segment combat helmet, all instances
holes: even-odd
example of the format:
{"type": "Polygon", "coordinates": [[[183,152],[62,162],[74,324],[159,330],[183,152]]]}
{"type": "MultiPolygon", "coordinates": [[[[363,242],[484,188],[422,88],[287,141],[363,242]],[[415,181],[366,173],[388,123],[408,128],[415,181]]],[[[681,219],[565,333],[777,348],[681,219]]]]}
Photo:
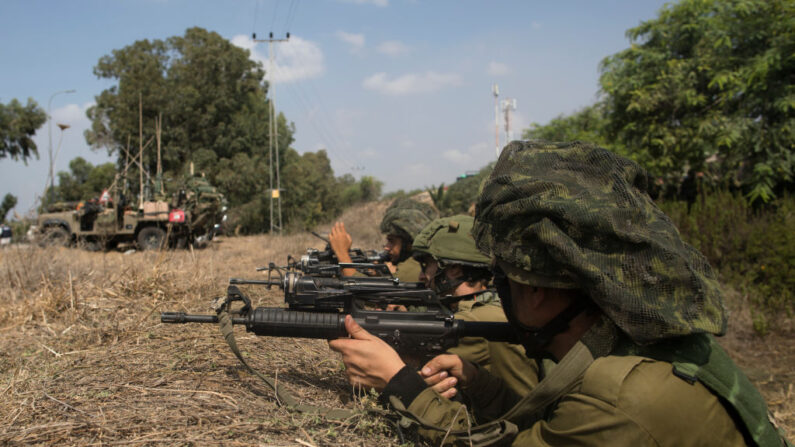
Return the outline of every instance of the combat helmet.
{"type": "Polygon", "coordinates": [[[386,211],[380,225],[380,229],[381,233],[389,235],[390,234],[399,236],[403,241],[399,262],[403,261],[411,256],[410,248],[414,239],[423,228],[434,219],[439,217],[439,213],[432,205],[407,198],[396,200],[386,211]]]}
{"type": "Polygon", "coordinates": [[[423,229],[415,238],[413,244],[413,257],[421,263],[425,258],[430,257],[436,261],[439,267],[434,278],[434,288],[436,293],[441,296],[449,294],[463,282],[474,281],[483,281],[487,282],[491,279],[490,264],[490,258],[479,251],[471,234],[474,218],[467,215],[457,215],[455,216],[435,219],[423,229]],[[463,275],[455,279],[450,279],[444,274],[444,270],[452,265],[458,265],[462,267],[463,275]]]}
{"type": "MultiPolygon", "coordinates": [[[[473,234],[480,250],[494,258],[510,279],[533,286],[576,289],[585,295],[622,331],[638,344],[645,344],[668,338],[698,333],[723,334],[726,328],[726,313],[717,279],[703,255],[682,240],[676,227],[648,196],[649,177],[645,170],[632,161],[588,143],[555,143],[540,141],[516,141],[506,146],[489,178],[482,185],[477,204],[473,234]]],[[[507,314],[510,306],[500,294],[507,314]]]]}

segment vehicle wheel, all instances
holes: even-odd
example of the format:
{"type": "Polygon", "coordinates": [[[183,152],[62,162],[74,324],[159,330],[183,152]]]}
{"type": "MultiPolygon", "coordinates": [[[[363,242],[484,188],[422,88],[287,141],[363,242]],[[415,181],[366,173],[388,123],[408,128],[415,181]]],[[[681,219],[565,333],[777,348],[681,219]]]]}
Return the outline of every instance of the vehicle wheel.
{"type": "Polygon", "coordinates": [[[78,243],[78,245],[81,249],[94,252],[102,250],[102,245],[99,241],[91,239],[81,238],[78,243]]]}
{"type": "Polygon", "coordinates": [[[70,233],[62,227],[58,226],[46,228],[41,241],[41,246],[47,247],[48,246],[68,246],[71,241],[70,233]]]}
{"type": "Polygon", "coordinates": [[[164,230],[158,227],[150,226],[142,229],[138,234],[137,241],[140,250],[156,250],[164,248],[166,240],[166,234],[164,230]]]}

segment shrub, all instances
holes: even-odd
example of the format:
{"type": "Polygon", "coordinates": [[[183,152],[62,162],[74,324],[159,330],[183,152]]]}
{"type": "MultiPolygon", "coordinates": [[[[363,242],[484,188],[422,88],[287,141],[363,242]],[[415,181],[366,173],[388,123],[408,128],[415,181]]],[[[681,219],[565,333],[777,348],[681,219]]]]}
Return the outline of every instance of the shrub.
{"type": "Polygon", "coordinates": [[[741,195],[724,191],[717,191],[701,195],[688,215],[686,203],[674,201],[663,202],[659,205],[672,219],[678,227],[684,239],[703,253],[720,275],[722,280],[741,291],[750,298],[755,329],[762,334],[768,330],[768,318],[783,315],[792,316],[795,306],[795,208],[795,198],[784,196],[762,209],[753,209],[741,195]]]}

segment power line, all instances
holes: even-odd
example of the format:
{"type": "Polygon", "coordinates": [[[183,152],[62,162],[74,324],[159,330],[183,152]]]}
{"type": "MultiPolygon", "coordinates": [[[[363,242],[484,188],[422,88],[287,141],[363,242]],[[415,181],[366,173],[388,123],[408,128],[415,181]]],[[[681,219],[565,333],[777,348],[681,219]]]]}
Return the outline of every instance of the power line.
{"type": "MultiPolygon", "coordinates": [[[[275,20],[278,12],[279,6],[279,0],[276,0],[276,1],[273,14],[272,17],[272,22],[270,28],[272,30],[274,29],[275,20]]],[[[272,31],[271,32],[272,35],[272,31]]]]}
{"type": "MultiPolygon", "coordinates": [[[[328,109],[324,103],[318,89],[312,79],[307,78],[305,81],[308,92],[305,96],[313,97],[318,105],[319,115],[318,117],[320,121],[324,121],[323,125],[333,130],[329,131],[337,142],[337,149],[344,152],[347,157],[357,161],[358,157],[350,153],[346,145],[341,142],[345,140],[337,131],[332,119],[327,114],[328,109]]],[[[361,170],[362,167],[353,163],[348,163],[352,171],[361,170]]],[[[300,64],[306,65],[302,55],[297,53],[300,64]]],[[[300,85],[296,84],[298,90],[302,89],[300,85]]]]}
{"type": "Polygon", "coordinates": [[[291,25],[296,13],[298,4],[301,0],[291,0],[291,2],[288,10],[287,19],[285,26],[285,32],[289,32],[291,25]]]}
{"type": "Polygon", "coordinates": [[[252,35],[256,34],[255,33],[257,21],[259,5],[260,4],[260,0],[255,0],[255,8],[253,20],[252,29],[252,35]]]}
{"type": "MultiPolygon", "coordinates": [[[[341,144],[336,137],[332,136],[321,121],[323,119],[313,119],[311,115],[316,115],[311,111],[311,107],[308,105],[309,100],[299,87],[290,83],[284,83],[288,90],[294,98],[296,103],[303,112],[310,124],[329,151],[328,155],[345,165],[347,165],[349,170],[354,171],[357,167],[347,159],[340,157],[334,149],[340,146],[341,144]]],[[[274,70],[279,71],[278,66],[274,70]]],[[[316,110],[320,110],[319,106],[316,110]]]]}

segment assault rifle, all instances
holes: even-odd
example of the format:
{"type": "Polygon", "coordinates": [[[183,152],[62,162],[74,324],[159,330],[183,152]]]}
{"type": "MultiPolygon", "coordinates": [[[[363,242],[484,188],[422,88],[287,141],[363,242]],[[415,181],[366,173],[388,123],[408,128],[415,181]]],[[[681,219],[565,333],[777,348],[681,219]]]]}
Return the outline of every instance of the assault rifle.
{"type": "MultiPolygon", "coordinates": [[[[343,268],[352,268],[362,272],[372,272],[380,276],[392,276],[384,263],[390,259],[386,251],[377,252],[373,250],[363,250],[359,248],[349,249],[350,263],[340,263],[336,255],[330,246],[329,240],[315,232],[310,233],[327,243],[324,250],[310,248],[298,259],[288,255],[287,265],[279,268],[289,270],[300,271],[305,274],[317,276],[340,276],[343,268]]],[[[258,271],[275,269],[273,262],[267,267],[259,268],[258,271]]]]}
{"type": "Polygon", "coordinates": [[[223,318],[230,318],[231,324],[245,326],[247,331],[259,336],[330,339],[348,336],[344,323],[345,315],[350,314],[361,327],[390,344],[398,353],[430,358],[458,344],[461,337],[483,337],[492,341],[516,342],[509,323],[473,322],[454,319],[453,313],[436,299],[435,294],[420,283],[403,283],[394,278],[378,278],[356,277],[334,278],[303,275],[297,272],[286,272],[282,277],[263,280],[230,279],[227,295],[214,301],[215,315],[191,315],[181,312],[161,312],[161,323],[217,323],[223,318]],[[277,286],[284,290],[287,307],[264,307],[252,308],[251,301],[237,286],[246,284],[251,285],[277,286]],[[422,312],[396,312],[367,308],[393,303],[423,305],[429,310],[422,312]],[[240,309],[232,309],[233,302],[242,302],[240,309]]]}

